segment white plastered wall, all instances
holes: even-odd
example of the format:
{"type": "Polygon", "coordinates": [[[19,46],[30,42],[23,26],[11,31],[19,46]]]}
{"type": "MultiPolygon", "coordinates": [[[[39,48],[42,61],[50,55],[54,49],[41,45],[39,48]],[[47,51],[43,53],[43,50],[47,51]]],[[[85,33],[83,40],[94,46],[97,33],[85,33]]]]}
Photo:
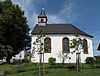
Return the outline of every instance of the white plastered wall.
{"type": "MultiPolygon", "coordinates": [[[[51,39],[51,53],[44,53],[44,62],[47,63],[48,63],[48,59],[51,57],[57,58],[56,59],[56,63],[62,63],[62,61],[58,56],[57,54],[61,51],[62,53],[62,40],[64,37],[68,37],[70,41],[74,38],[76,37],[73,35],[63,35],[57,34],[59,35],[46,35],[46,37],[50,37],[51,39]]],[[[81,62],[84,63],[85,63],[85,59],[88,57],[93,57],[93,49],[92,42],[92,38],[85,36],[80,35],[80,36],[83,40],[85,38],[87,40],[88,44],[88,54],[84,54],[83,51],[82,49],[81,52],[82,50],[81,55],[81,62]]],[[[69,60],[69,58],[65,60],[65,63],[76,63],[76,53],[71,54],[72,53],[68,53],[70,54],[68,56],[72,59],[69,60]]],[[[39,61],[39,53],[38,55],[36,51],[34,55],[34,58],[30,59],[33,61],[31,62],[38,63],[39,61]]],[[[34,35],[32,37],[32,42],[31,49],[32,51],[34,44],[33,46],[33,41],[34,43],[37,37],[38,36],[34,35]]],[[[71,52],[75,49],[70,48],[70,51],[71,52]]]]}

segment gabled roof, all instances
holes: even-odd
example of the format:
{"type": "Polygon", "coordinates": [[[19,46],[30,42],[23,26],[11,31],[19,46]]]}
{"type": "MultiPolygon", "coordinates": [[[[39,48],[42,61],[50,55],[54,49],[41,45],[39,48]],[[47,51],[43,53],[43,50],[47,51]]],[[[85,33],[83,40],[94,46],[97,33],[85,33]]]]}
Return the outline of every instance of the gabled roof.
{"type": "Polygon", "coordinates": [[[90,35],[89,35],[86,33],[82,31],[76,27],[71,24],[48,24],[45,26],[41,26],[37,24],[36,25],[33,30],[32,33],[34,35],[38,34],[41,29],[47,34],[77,34],[86,36],[90,37],[94,37],[90,35]]]}

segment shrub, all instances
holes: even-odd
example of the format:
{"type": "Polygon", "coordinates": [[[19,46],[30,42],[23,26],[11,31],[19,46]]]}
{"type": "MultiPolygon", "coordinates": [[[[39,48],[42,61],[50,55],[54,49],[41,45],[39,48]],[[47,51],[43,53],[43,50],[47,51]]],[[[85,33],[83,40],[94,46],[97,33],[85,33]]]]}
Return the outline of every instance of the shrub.
{"type": "Polygon", "coordinates": [[[87,57],[86,60],[86,64],[91,64],[91,65],[95,63],[95,59],[92,57],[87,57]]]}
{"type": "Polygon", "coordinates": [[[80,64],[82,65],[82,69],[91,69],[91,66],[87,64],[80,64]]]}
{"type": "Polygon", "coordinates": [[[96,68],[99,69],[100,69],[100,65],[96,65],[96,68]]]}
{"type": "Polygon", "coordinates": [[[74,64],[70,64],[72,65],[67,66],[67,69],[71,69],[69,70],[74,69],[76,68],[76,65],[74,64]]]}
{"type": "Polygon", "coordinates": [[[59,63],[59,64],[52,65],[46,64],[45,63],[45,68],[48,69],[75,69],[76,68],[76,64],[66,64],[64,65],[59,63]]]}
{"type": "Polygon", "coordinates": [[[100,69],[100,65],[91,65],[91,68],[96,69],[100,69]]]}
{"type": "Polygon", "coordinates": [[[4,75],[11,74],[13,72],[10,70],[5,70],[4,73],[4,75]]]}
{"type": "Polygon", "coordinates": [[[49,60],[48,60],[50,65],[54,65],[56,61],[56,58],[50,57],[49,60]]]}
{"type": "Polygon", "coordinates": [[[32,71],[34,70],[34,66],[31,66],[29,70],[32,71]]]}
{"type": "Polygon", "coordinates": [[[100,64],[100,56],[95,56],[96,61],[95,62],[96,64],[100,64]]]}
{"type": "Polygon", "coordinates": [[[18,65],[12,69],[19,73],[20,72],[24,72],[28,71],[30,67],[28,66],[21,65],[18,65]]]}
{"type": "Polygon", "coordinates": [[[33,66],[33,63],[24,63],[21,65],[25,66],[29,66],[29,67],[33,66]]]}
{"type": "Polygon", "coordinates": [[[100,56],[95,56],[96,59],[100,59],[100,56]]]}
{"type": "Polygon", "coordinates": [[[66,66],[67,65],[57,64],[55,65],[50,65],[46,68],[54,69],[52,68],[58,69],[56,68],[60,69],[58,68],[64,68],[65,70],[66,66]]]}
{"type": "Polygon", "coordinates": [[[35,64],[34,64],[30,67],[30,71],[37,70],[39,69],[39,63],[35,64]]]}
{"type": "Polygon", "coordinates": [[[31,62],[26,56],[23,60],[22,58],[22,62],[25,63],[30,63],[31,62]]]}
{"type": "Polygon", "coordinates": [[[95,63],[98,64],[100,64],[100,60],[98,60],[96,59],[95,63]]]}
{"type": "Polygon", "coordinates": [[[12,64],[22,64],[22,60],[21,59],[17,60],[14,59],[12,64]]]}

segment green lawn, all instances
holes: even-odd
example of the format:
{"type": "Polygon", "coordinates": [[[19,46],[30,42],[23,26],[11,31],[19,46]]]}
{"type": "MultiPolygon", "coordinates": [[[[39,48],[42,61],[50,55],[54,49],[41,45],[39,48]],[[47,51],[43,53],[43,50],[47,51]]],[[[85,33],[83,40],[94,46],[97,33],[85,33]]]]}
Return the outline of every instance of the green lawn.
{"type": "Polygon", "coordinates": [[[17,65],[6,64],[2,64],[4,65],[0,65],[0,70],[11,70],[11,67],[15,67],[17,65]]]}
{"type": "MultiPolygon", "coordinates": [[[[45,66],[46,70],[46,75],[44,76],[100,76],[100,69],[93,69],[89,66],[91,65],[83,64],[83,66],[82,64],[83,68],[82,72],[78,73],[77,74],[76,70],[70,70],[62,68],[60,69],[58,68],[54,69],[54,68],[48,68],[51,67],[51,66],[50,64],[49,66],[47,63],[45,66]]],[[[31,70],[32,71],[28,70],[30,71],[18,73],[13,70],[12,67],[15,67],[19,65],[4,64],[2,65],[0,65],[0,70],[7,70],[13,73],[14,74],[6,75],[9,76],[39,76],[39,74],[38,70],[37,70],[33,69],[34,71],[31,70]]],[[[57,66],[57,67],[61,65],[52,65],[53,67],[57,66]]],[[[38,69],[39,65],[38,68],[37,66],[32,67],[35,68],[37,67],[37,69],[38,69]]],[[[67,63],[66,65],[63,66],[66,66],[67,65],[68,67],[67,63]]],[[[32,63],[31,68],[33,65],[32,63]]],[[[24,64],[19,64],[22,65],[24,64]]]]}
{"type": "MultiPolygon", "coordinates": [[[[48,69],[46,72],[46,76],[100,76],[100,69],[84,69],[81,73],[77,73],[77,72],[73,70],[63,69],[48,69]]],[[[8,75],[9,76],[39,76],[38,73],[38,71],[33,71],[35,72],[31,71],[26,72],[19,73],[8,75]]]]}

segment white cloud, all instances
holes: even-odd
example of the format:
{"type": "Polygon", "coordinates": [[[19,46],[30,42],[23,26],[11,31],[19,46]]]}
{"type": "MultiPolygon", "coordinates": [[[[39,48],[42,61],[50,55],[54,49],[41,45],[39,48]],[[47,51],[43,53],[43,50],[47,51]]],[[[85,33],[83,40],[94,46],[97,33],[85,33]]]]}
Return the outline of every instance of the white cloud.
{"type": "Polygon", "coordinates": [[[53,24],[54,23],[58,24],[56,23],[63,23],[63,21],[60,17],[59,19],[59,16],[50,14],[48,14],[48,23],[53,24]]]}
{"type": "Polygon", "coordinates": [[[77,14],[73,11],[76,9],[77,10],[76,6],[77,8],[76,4],[77,5],[75,1],[71,0],[67,0],[69,1],[66,1],[64,5],[60,11],[56,14],[53,14],[53,15],[49,13],[49,15],[47,12],[48,16],[48,23],[72,23],[77,20],[79,20],[77,18],[77,14]]]}
{"type": "Polygon", "coordinates": [[[28,24],[29,24],[31,29],[33,29],[33,28],[38,22],[38,16],[37,18],[38,14],[36,13],[32,14],[32,16],[27,20],[29,21],[28,24]]]}
{"type": "Polygon", "coordinates": [[[60,17],[61,16],[63,20],[64,18],[67,22],[68,23],[73,23],[76,19],[77,21],[77,13],[76,15],[75,10],[77,10],[76,6],[77,8],[77,3],[73,0],[70,0],[66,1],[64,6],[63,7],[63,8],[60,13],[60,17]]]}
{"type": "MultiPolygon", "coordinates": [[[[62,9],[56,14],[52,14],[48,12],[47,14],[46,12],[48,19],[48,23],[71,23],[75,20],[76,20],[77,17],[76,16],[74,13],[74,9],[73,11],[74,8],[72,7],[76,7],[73,5],[75,5],[75,1],[71,0],[69,0],[65,2],[64,6],[62,6],[62,9]]],[[[24,11],[25,9],[25,16],[27,17],[29,26],[30,26],[31,30],[32,30],[36,23],[37,25],[38,21],[37,18],[38,20],[37,16],[39,15],[37,12],[36,6],[38,6],[36,4],[40,5],[41,1],[39,0],[12,0],[14,4],[18,4],[24,11]]]]}
{"type": "Polygon", "coordinates": [[[36,9],[35,2],[37,1],[33,0],[12,0],[14,4],[18,4],[22,9],[23,10],[25,10],[25,16],[27,17],[28,23],[31,29],[31,31],[37,22],[37,18],[38,14],[36,13],[36,9]]]}
{"type": "Polygon", "coordinates": [[[100,41],[100,37],[99,32],[96,32],[96,33],[93,40],[94,51],[94,55],[100,55],[100,51],[97,51],[97,49],[99,45],[100,41]]]}

